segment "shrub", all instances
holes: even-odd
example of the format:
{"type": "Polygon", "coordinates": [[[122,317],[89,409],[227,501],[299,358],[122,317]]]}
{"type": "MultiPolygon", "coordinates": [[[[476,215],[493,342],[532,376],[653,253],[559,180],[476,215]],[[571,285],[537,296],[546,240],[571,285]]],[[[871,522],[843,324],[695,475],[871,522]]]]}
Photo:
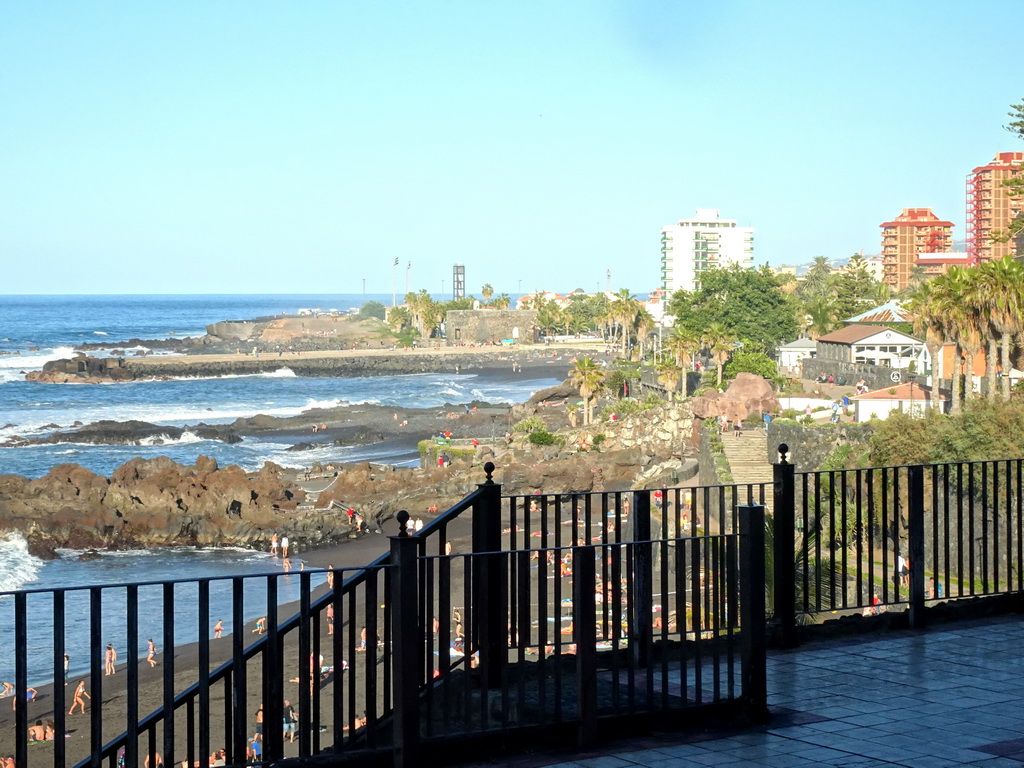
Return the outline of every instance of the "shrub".
{"type": "Polygon", "coordinates": [[[724,368],[724,379],[734,379],[738,373],[747,372],[761,376],[769,381],[775,382],[779,380],[778,368],[775,362],[764,353],[756,352],[735,352],[724,368]]]}
{"type": "Polygon", "coordinates": [[[537,416],[530,416],[515,424],[512,429],[513,432],[522,433],[531,433],[544,430],[545,426],[544,422],[537,416]]]}
{"type": "Polygon", "coordinates": [[[552,445],[559,442],[559,437],[544,429],[531,432],[528,436],[528,441],[535,445],[552,445]]]}

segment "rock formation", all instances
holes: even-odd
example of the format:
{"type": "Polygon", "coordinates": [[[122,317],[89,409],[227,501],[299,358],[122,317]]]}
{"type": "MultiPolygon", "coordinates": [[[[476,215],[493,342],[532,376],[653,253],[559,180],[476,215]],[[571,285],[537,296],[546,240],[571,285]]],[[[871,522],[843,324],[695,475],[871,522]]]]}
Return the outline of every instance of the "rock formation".
{"type": "Polygon", "coordinates": [[[56,548],[130,548],[182,545],[217,546],[261,546],[273,531],[285,525],[296,540],[306,537],[322,543],[348,535],[347,521],[337,521],[323,513],[299,514],[297,510],[306,496],[283,469],[268,462],[259,472],[247,473],[235,465],[220,469],[213,458],[200,457],[194,466],[182,466],[165,457],[153,459],[132,459],[106,478],[73,464],[56,465],[46,476],[33,480],[13,475],[0,475],[0,530],[17,530],[24,534],[33,552],[44,555],[56,548]]]}
{"type": "Polygon", "coordinates": [[[714,389],[692,400],[691,404],[693,415],[700,419],[724,417],[731,422],[744,420],[754,417],[759,419],[763,413],[778,413],[780,406],[777,397],[769,382],[761,376],[749,373],[739,373],[723,394],[714,389]]]}

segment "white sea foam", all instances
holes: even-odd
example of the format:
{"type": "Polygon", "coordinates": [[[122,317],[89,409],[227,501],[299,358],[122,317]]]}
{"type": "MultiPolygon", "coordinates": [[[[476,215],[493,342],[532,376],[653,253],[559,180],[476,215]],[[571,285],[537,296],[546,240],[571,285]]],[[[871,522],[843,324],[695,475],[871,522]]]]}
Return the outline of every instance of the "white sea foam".
{"type": "Polygon", "coordinates": [[[186,429],[179,438],[172,438],[165,434],[144,438],[139,441],[139,445],[145,446],[164,445],[181,445],[197,443],[207,441],[204,439],[187,430],[186,429]]]}
{"type": "Polygon", "coordinates": [[[43,563],[41,559],[30,554],[25,539],[17,533],[10,533],[4,538],[0,538],[0,592],[17,590],[36,580],[43,563]]]}
{"type": "Polygon", "coordinates": [[[74,349],[69,346],[55,348],[46,352],[42,352],[17,355],[0,355],[0,383],[8,381],[20,381],[24,380],[23,371],[40,370],[45,363],[55,360],[72,357],[75,353],[74,349]]]}
{"type": "Polygon", "coordinates": [[[290,368],[285,366],[270,372],[266,372],[247,374],[226,374],[214,376],[190,376],[168,377],[169,380],[182,381],[190,381],[213,380],[228,379],[251,378],[261,377],[266,378],[293,378],[297,376],[290,368]]]}

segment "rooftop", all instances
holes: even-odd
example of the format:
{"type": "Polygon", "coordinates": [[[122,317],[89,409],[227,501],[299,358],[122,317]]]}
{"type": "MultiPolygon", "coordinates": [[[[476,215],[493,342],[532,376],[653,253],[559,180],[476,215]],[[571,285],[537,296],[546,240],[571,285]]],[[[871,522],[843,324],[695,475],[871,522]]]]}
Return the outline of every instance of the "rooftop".
{"type": "Polygon", "coordinates": [[[852,344],[877,334],[886,332],[897,334],[901,337],[909,339],[914,338],[884,326],[862,325],[850,325],[818,338],[818,342],[852,344]]]}
{"type": "Polygon", "coordinates": [[[846,323],[911,323],[916,319],[915,315],[896,302],[889,302],[842,321],[846,323]]]}

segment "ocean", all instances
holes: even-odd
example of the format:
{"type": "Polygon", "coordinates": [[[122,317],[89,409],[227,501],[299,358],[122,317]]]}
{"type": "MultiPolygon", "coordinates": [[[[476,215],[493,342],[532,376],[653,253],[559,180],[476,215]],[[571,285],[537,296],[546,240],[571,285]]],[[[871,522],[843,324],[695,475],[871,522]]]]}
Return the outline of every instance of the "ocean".
{"type": "MultiPolygon", "coordinates": [[[[75,421],[136,420],[185,428],[198,423],[221,424],[252,415],[294,416],[308,409],[362,403],[418,408],[476,400],[507,403],[520,402],[539,389],[559,383],[558,379],[525,376],[511,381],[474,374],[438,374],[334,379],[298,377],[284,364],[276,372],[258,375],[134,382],[114,385],[56,385],[25,382],[24,372],[40,369],[46,361],[72,356],[74,344],[111,341],[107,353],[131,338],[156,339],[203,335],[207,324],[226,319],[245,319],[312,308],[350,310],[372,300],[390,303],[390,296],[345,294],[296,296],[0,296],[0,351],[19,354],[0,354],[0,446],[13,436],[35,436],[70,429],[75,421]]],[[[134,456],[153,457],[163,455],[191,465],[198,455],[212,456],[220,462],[257,470],[266,459],[287,467],[304,467],[315,461],[372,461],[407,463],[419,460],[408,454],[396,455],[386,446],[325,447],[299,453],[286,451],[295,437],[248,438],[237,444],[200,440],[187,431],[180,439],[147,445],[113,446],[68,443],[19,447],[0,447],[0,472],[39,478],[56,464],[75,463],[105,476],[134,456]]]]}
{"type": "MultiPolygon", "coordinates": [[[[341,295],[105,296],[0,296],[0,352],[0,392],[0,472],[39,478],[57,464],[73,462],[105,476],[130,458],[166,456],[191,465],[200,454],[253,471],[269,460],[288,467],[308,466],[313,461],[352,461],[411,462],[410,457],[381,446],[328,447],[296,453],[287,451],[294,438],[248,438],[234,445],[202,440],[187,432],[179,440],[150,445],[116,446],[77,444],[1,447],[9,437],[41,435],[71,428],[74,421],[135,420],[186,428],[201,421],[212,425],[258,414],[291,416],[312,408],[362,403],[418,408],[475,400],[510,403],[523,401],[537,390],[560,382],[528,373],[513,380],[474,374],[433,374],[339,379],[298,377],[285,365],[269,374],[98,385],[58,385],[25,382],[24,374],[51,360],[72,356],[74,344],[110,341],[109,347],[91,354],[106,354],[131,338],[156,339],[203,335],[206,324],[285,313],[294,314],[301,308],[350,310],[372,299],[389,305],[391,296],[345,294],[341,295]]],[[[264,573],[275,569],[264,553],[224,549],[129,552],[79,562],[74,552],[44,563],[28,554],[23,538],[14,535],[0,539],[0,592],[122,582],[264,573]]],[[[67,641],[73,673],[84,670],[88,633],[82,609],[69,606],[67,641]]],[[[13,648],[13,599],[0,596],[0,647],[13,648]]],[[[104,623],[111,637],[123,636],[123,607],[104,606],[104,623]]],[[[32,626],[32,657],[45,659],[49,631],[44,622],[32,626]]],[[[213,593],[210,613],[230,615],[230,594],[213,593]]],[[[45,664],[31,668],[30,682],[44,682],[52,677],[45,664]]],[[[0,656],[0,680],[10,680],[13,672],[11,656],[0,656]]],[[[251,609],[246,597],[247,620],[266,612],[255,593],[251,609]]],[[[199,630],[193,623],[176,642],[194,642],[199,630]]],[[[181,599],[184,611],[195,607],[186,594],[181,599]]],[[[285,588],[280,600],[295,599],[285,588]]],[[[159,636],[158,625],[146,631],[159,636]]]]}

